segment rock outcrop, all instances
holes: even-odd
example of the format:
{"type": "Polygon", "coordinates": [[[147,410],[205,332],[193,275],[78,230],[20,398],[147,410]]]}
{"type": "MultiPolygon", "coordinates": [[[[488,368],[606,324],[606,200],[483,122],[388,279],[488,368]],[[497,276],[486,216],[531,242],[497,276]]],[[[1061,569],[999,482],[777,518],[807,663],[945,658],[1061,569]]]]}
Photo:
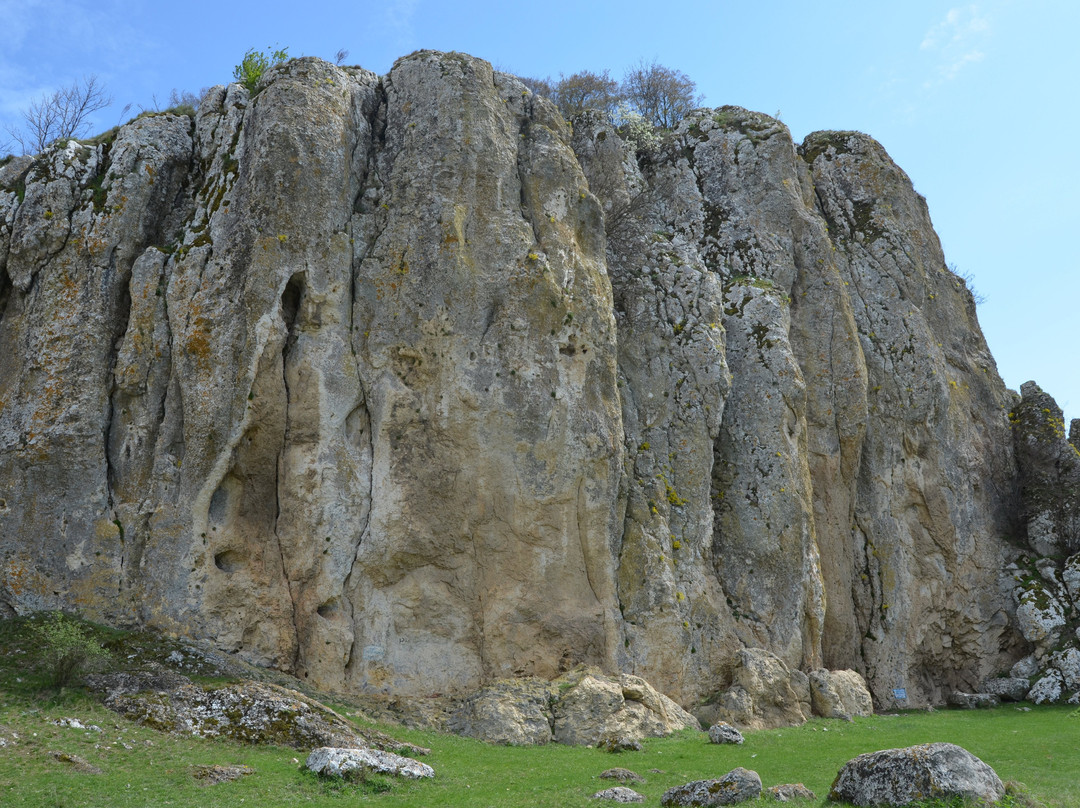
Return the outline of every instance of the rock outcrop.
{"type": "Polygon", "coordinates": [[[734,107],[696,111],[656,146],[635,151],[609,123],[585,116],[571,128],[548,101],[477,58],[424,51],[400,59],[385,77],[305,57],[269,70],[254,94],[236,84],[211,90],[194,116],[144,115],[95,142],[68,141],[0,166],[0,603],[5,615],[67,606],[100,620],[202,637],[221,649],[339,692],[464,695],[505,677],[554,678],[580,664],[643,678],[684,705],[720,699],[749,675],[740,655],[766,653],[788,668],[795,712],[811,701],[809,671],[856,669],[884,708],[906,687],[905,707],[938,702],[1005,669],[1031,648],[1015,626],[1010,574],[1028,533],[1054,552],[1075,552],[1068,505],[1046,500],[1045,456],[1025,443],[1025,517],[1008,413],[1013,406],[979,332],[971,293],[947,268],[923,200],[877,142],[857,132],[816,132],[797,147],[780,121],[734,107]]]}

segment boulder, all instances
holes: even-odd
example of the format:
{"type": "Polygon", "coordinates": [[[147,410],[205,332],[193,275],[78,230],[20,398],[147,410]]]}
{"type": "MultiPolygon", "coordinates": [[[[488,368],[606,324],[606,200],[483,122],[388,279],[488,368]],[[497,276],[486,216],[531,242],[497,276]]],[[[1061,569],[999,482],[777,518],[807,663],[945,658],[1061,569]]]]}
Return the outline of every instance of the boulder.
{"type": "Polygon", "coordinates": [[[967,693],[959,691],[955,691],[950,693],[947,699],[948,705],[954,707],[962,709],[970,709],[991,708],[999,705],[1000,701],[997,695],[986,693],[967,693]]]}
{"type": "Polygon", "coordinates": [[[784,784],[772,786],[765,790],[765,794],[771,799],[778,802],[793,802],[801,800],[811,801],[816,799],[815,793],[800,783],[795,784],[784,784]]]}
{"type": "Polygon", "coordinates": [[[1070,599],[1075,603],[1080,602],[1080,552],[1069,557],[1065,562],[1061,577],[1067,593],[1070,599]]]}
{"type": "Polygon", "coordinates": [[[1027,699],[1036,704],[1055,703],[1062,699],[1064,688],[1064,681],[1060,672],[1054,669],[1048,669],[1032,686],[1027,695],[1027,699]]]}
{"type": "Polygon", "coordinates": [[[447,727],[451,732],[495,743],[517,746],[546,744],[552,740],[552,705],[555,699],[556,689],[552,684],[535,678],[498,681],[466,698],[450,718],[447,727]]]}
{"type": "Polygon", "coordinates": [[[636,741],[644,737],[658,737],[683,729],[700,727],[694,717],[638,677],[628,675],[612,678],[590,673],[579,674],[557,681],[561,693],[553,708],[553,737],[557,742],[573,745],[596,745],[607,738],[636,741]]]}
{"type": "Polygon", "coordinates": [[[827,718],[841,718],[850,720],[854,716],[867,716],[873,714],[873,702],[863,677],[854,670],[842,670],[832,671],[820,669],[812,672],[809,676],[811,702],[814,714],[827,718]]]}
{"type": "Polygon", "coordinates": [[[328,777],[346,777],[353,771],[371,771],[379,773],[396,775],[410,779],[433,778],[435,773],[431,766],[418,761],[389,752],[366,748],[348,748],[318,747],[310,753],[305,764],[306,768],[317,774],[328,777]]]}
{"type": "Polygon", "coordinates": [[[833,782],[828,799],[835,801],[845,801],[860,806],[900,806],[932,798],[978,800],[993,804],[1005,795],[1004,785],[992,768],[961,747],[948,743],[931,743],[900,749],[891,749],[861,755],[846,763],[833,782]]]}
{"type": "Polygon", "coordinates": [[[717,744],[743,744],[744,738],[740,731],[726,722],[719,722],[708,729],[708,736],[710,743],[717,744]]]}
{"type": "Polygon", "coordinates": [[[1016,618],[1018,626],[1025,639],[1039,647],[1049,647],[1055,643],[1060,633],[1060,629],[1066,624],[1064,607],[1048,586],[1042,580],[1032,580],[1027,583],[1018,596],[1018,605],[1016,611],[1016,618]]]}
{"type": "Polygon", "coordinates": [[[1021,701],[1026,698],[1031,686],[1027,678],[1020,678],[1011,676],[984,680],[980,685],[979,689],[981,693],[994,695],[1004,701],[1021,701]]]}
{"type": "Polygon", "coordinates": [[[718,718],[747,729],[759,729],[802,724],[810,716],[803,709],[798,693],[792,685],[802,681],[803,677],[795,675],[779,657],[764,649],[745,649],[736,654],[736,665],[733,673],[734,685],[718,697],[716,704],[718,718]]]}
{"type": "Polygon", "coordinates": [[[1075,648],[1070,647],[1051,654],[1048,661],[1048,667],[1052,668],[1060,673],[1062,677],[1064,689],[1071,691],[1080,690],[1080,652],[1075,648]]]}
{"type": "Polygon", "coordinates": [[[644,802],[644,796],[625,786],[619,786],[599,791],[592,795],[590,799],[601,799],[613,801],[619,803],[639,803],[644,802]]]}
{"type": "Polygon", "coordinates": [[[602,779],[612,779],[622,783],[633,782],[645,782],[644,778],[629,769],[616,767],[604,771],[598,776],[602,779]]]}
{"type": "Polygon", "coordinates": [[[760,777],[756,772],[739,767],[724,775],[723,778],[694,781],[666,790],[661,800],[661,806],[715,806],[732,805],[755,799],[761,794],[762,788],[760,777]]]}
{"type": "Polygon", "coordinates": [[[1039,665],[1038,661],[1034,655],[1028,655],[1017,661],[1010,670],[1010,677],[1018,679],[1027,679],[1039,672],[1039,665]]]}

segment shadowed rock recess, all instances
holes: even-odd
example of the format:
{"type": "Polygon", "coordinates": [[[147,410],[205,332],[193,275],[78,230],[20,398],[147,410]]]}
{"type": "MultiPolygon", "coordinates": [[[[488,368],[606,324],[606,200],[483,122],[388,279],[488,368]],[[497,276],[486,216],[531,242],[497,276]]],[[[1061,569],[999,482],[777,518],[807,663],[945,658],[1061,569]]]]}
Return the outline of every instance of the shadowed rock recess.
{"type": "MultiPolygon", "coordinates": [[[[687,707],[713,699],[746,678],[740,652],[763,648],[793,673],[852,668],[866,677],[878,707],[940,703],[951,690],[970,690],[1032,649],[1015,627],[1014,567],[1026,549],[1008,394],[984,343],[966,285],[948,270],[923,200],[877,142],[857,132],[817,132],[797,147],[780,121],[735,107],[696,111],[657,147],[637,155],[609,124],[586,117],[571,125],[516,79],[466,55],[420,52],[400,59],[386,77],[305,57],[270,70],[254,96],[237,84],[212,89],[193,119],[168,113],[136,119],[99,143],[68,142],[0,169],[0,613],[71,607],[113,625],[148,625],[201,639],[324,688],[355,693],[462,694],[507,677],[553,678],[581,664],[642,677],[687,707]]],[[[1046,522],[1047,551],[1076,552],[1059,509],[1046,522]]]]}

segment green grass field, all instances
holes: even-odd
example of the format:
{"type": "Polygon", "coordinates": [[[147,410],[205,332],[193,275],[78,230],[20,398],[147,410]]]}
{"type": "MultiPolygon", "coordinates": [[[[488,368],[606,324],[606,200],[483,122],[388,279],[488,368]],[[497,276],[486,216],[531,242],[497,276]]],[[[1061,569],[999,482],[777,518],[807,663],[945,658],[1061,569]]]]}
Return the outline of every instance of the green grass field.
{"type": "Polygon", "coordinates": [[[1011,705],[992,710],[917,712],[859,718],[854,723],[814,720],[801,727],[749,733],[741,747],[708,745],[703,732],[646,741],[644,751],[614,755],[596,750],[553,745],[529,748],[501,747],[448,735],[380,725],[383,731],[433,750],[424,760],[438,772],[435,781],[403,782],[376,777],[363,784],[326,783],[300,769],[305,754],[289,748],[241,746],[232,743],[167,735],[126,722],[76,687],[58,693],[44,688],[33,650],[20,640],[10,625],[0,629],[0,739],[0,805],[15,807],[118,808],[122,806],[343,806],[361,803],[376,806],[478,806],[488,808],[569,808],[599,805],[589,795],[617,783],[597,778],[603,770],[616,766],[630,768],[648,781],[634,786],[655,807],[666,788],[696,779],[718,777],[738,765],[758,771],[765,786],[801,781],[819,795],[813,805],[825,805],[829,786],[842,764],[859,753],[934,741],[958,743],[991,765],[1003,779],[1024,783],[1030,796],[1049,808],[1080,807],[1080,712],[1074,707],[1034,707],[1028,712],[1011,705]],[[255,773],[238,781],[208,786],[193,777],[193,765],[247,764],[255,773]],[[52,751],[77,755],[102,773],[84,773],[52,757],[52,751]],[[51,721],[70,716],[103,729],[99,732],[56,726],[51,721]]]}

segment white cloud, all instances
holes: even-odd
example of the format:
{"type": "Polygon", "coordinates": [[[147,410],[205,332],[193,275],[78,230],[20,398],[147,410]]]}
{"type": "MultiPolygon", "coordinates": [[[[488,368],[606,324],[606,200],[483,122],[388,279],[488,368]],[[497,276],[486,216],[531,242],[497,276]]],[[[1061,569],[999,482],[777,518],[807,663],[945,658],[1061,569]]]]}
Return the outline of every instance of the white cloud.
{"type": "Polygon", "coordinates": [[[932,26],[926,33],[919,47],[936,58],[936,79],[926,82],[924,86],[930,86],[954,79],[966,66],[982,61],[986,56],[981,47],[990,34],[991,27],[989,20],[975,3],[950,9],[941,21],[932,26]]]}
{"type": "Polygon", "coordinates": [[[415,35],[413,27],[413,18],[416,10],[417,0],[391,0],[384,9],[384,19],[398,51],[404,53],[413,48],[415,40],[415,35]]]}

